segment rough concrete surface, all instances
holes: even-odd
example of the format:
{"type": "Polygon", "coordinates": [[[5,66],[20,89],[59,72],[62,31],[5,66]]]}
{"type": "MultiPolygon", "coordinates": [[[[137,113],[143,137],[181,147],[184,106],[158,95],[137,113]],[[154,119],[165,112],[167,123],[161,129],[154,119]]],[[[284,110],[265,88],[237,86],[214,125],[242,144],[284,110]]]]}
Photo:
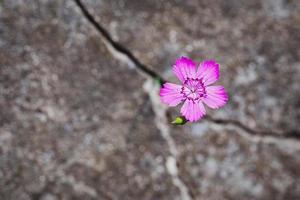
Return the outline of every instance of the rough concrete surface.
{"type": "Polygon", "coordinates": [[[112,38],[128,49],[143,63],[168,80],[176,81],[171,72],[171,67],[178,56],[186,55],[198,61],[214,57],[221,65],[221,76],[219,83],[225,85],[230,97],[229,103],[222,109],[209,111],[209,117],[195,123],[179,127],[170,125],[169,121],[178,114],[178,109],[169,109],[160,104],[157,93],[158,89],[155,81],[142,75],[133,65],[119,59],[107,46],[99,33],[81,11],[73,0],[58,1],[44,0],[0,0],[0,200],[65,200],[122,199],[155,200],[160,199],[181,200],[218,200],[227,199],[300,200],[300,13],[300,4],[295,0],[226,0],[176,0],[172,1],[152,0],[81,0],[92,15],[109,33],[112,38]]]}

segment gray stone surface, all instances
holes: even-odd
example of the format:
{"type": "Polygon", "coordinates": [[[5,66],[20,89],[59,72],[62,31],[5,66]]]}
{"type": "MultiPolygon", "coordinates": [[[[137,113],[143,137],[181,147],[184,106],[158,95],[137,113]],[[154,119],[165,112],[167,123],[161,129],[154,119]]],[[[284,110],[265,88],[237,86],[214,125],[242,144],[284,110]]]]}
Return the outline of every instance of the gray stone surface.
{"type": "Polygon", "coordinates": [[[221,81],[229,91],[231,102],[224,110],[212,113],[221,118],[238,119],[253,128],[260,130],[267,131],[271,129],[280,133],[287,131],[299,131],[300,112],[299,105],[300,56],[299,47],[300,43],[299,14],[300,6],[294,1],[287,2],[274,0],[266,1],[242,1],[238,0],[224,1],[213,0],[193,1],[173,1],[165,3],[158,1],[141,1],[137,0],[129,1],[104,1],[100,4],[90,8],[101,21],[108,28],[115,38],[133,50],[138,57],[158,71],[169,73],[170,66],[174,63],[174,58],[184,54],[189,56],[198,61],[210,58],[217,59],[222,65],[221,81]],[[285,10],[286,16],[278,18],[274,16],[274,7],[285,10]]]}
{"type": "MultiPolygon", "coordinates": [[[[72,0],[61,1],[39,0],[0,0],[0,199],[8,200],[105,199],[256,199],[300,199],[300,144],[299,140],[300,106],[300,28],[300,8],[296,1],[273,0],[263,1],[216,0],[190,1],[89,0],[83,2],[115,39],[127,47],[144,63],[170,80],[176,80],[171,76],[170,67],[179,55],[187,55],[198,61],[209,58],[215,58],[222,64],[220,83],[224,84],[230,95],[230,101],[224,109],[209,112],[212,117],[239,121],[254,130],[268,132],[271,137],[254,136],[234,125],[219,125],[208,120],[182,127],[167,126],[170,138],[165,136],[163,129],[157,121],[155,106],[143,88],[146,80],[134,69],[116,59],[106,48],[97,32],[84,17],[72,0]],[[172,141],[179,155],[172,154],[172,141]],[[295,139],[284,139],[290,135],[295,139]],[[183,194],[187,188],[187,197],[183,194]]],[[[179,112],[171,110],[173,117],[179,112]]]]}

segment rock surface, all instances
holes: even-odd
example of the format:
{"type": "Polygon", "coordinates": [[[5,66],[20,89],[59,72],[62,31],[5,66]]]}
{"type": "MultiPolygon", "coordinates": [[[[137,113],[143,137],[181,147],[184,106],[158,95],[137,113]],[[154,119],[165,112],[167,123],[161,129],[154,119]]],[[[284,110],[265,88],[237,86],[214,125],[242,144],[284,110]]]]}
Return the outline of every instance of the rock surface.
{"type": "Polygon", "coordinates": [[[226,2],[217,0],[190,1],[114,0],[92,0],[82,1],[100,23],[107,29],[114,39],[128,48],[144,63],[170,80],[175,80],[171,74],[170,67],[178,56],[187,55],[198,61],[209,58],[215,58],[222,64],[220,83],[224,84],[230,95],[230,101],[224,109],[209,112],[212,118],[237,121],[257,133],[249,132],[234,124],[218,124],[211,120],[204,120],[198,123],[177,127],[167,125],[166,134],[159,124],[155,106],[143,86],[147,80],[133,68],[115,58],[104,45],[99,34],[84,17],[74,1],[26,0],[0,0],[0,199],[8,200],[107,199],[181,199],[185,200],[202,199],[286,199],[293,200],[300,199],[300,143],[299,139],[300,107],[300,28],[300,7],[297,1],[272,0],[264,1],[231,0],[226,2]]]}

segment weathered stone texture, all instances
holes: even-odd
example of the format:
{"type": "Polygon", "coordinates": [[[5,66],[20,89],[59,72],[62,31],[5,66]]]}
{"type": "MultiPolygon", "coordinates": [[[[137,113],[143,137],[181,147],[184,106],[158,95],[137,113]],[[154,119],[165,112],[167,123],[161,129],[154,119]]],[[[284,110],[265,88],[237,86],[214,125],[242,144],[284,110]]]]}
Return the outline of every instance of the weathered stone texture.
{"type": "MultiPolygon", "coordinates": [[[[146,80],[136,70],[117,60],[106,48],[97,32],[84,17],[73,1],[27,0],[0,0],[0,199],[8,200],[107,199],[182,199],[181,191],[172,178],[166,166],[167,159],[170,155],[170,149],[156,124],[152,104],[142,86],[146,80]]],[[[296,1],[272,0],[265,1],[215,0],[168,1],[136,0],[91,0],[83,2],[114,38],[128,48],[143,62],[172,81],[170,67],[179,55],[188,55],[198,61],[209,58],[215,58],[222,64],[220,83],[224,84],[230,95],[230,101],[224,109],[209,111],[211,117],[238,121],[257,131],[269,132],[274,138],[254,136],[233,125],[219,125],[206,120],[180,127],[171,127],[171,133],[179,153],[177,158],[178,176],[188,190],[191,199],[300,199],[300,149],[299,144],[300,100],[300,8],[296,1]],[[294,139],[284,139],[290,135],[294,139]]]]}

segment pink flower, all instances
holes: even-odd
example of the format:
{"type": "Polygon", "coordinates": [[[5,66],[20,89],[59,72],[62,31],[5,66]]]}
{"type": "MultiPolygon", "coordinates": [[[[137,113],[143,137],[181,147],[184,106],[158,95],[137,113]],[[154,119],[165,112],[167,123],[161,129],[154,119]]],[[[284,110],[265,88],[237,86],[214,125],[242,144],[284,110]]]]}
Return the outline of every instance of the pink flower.
{"type": "Polygon", "coordinates": [[[161,101],[166,104],[170,106],[176,106],[181,103],[183,103],[183,105],[180,112],[186,119],[193,122],[198,120],[202,118],[206,113],[203,103],[204,103],[209,107],[213,109],[219,108],[225,105],[228,100],[228,96],[223,86],[209,86],[218,80],[219,76],[219,64],[213,60],[209,60],[203,61],[196,70],[196,65],[190,58],[182,57],[177,59],[176,63],[173,67],[173,72],[178,78],[181,81],[181,85],[166,82],[161,89],[160,92],[161,101]]]}

